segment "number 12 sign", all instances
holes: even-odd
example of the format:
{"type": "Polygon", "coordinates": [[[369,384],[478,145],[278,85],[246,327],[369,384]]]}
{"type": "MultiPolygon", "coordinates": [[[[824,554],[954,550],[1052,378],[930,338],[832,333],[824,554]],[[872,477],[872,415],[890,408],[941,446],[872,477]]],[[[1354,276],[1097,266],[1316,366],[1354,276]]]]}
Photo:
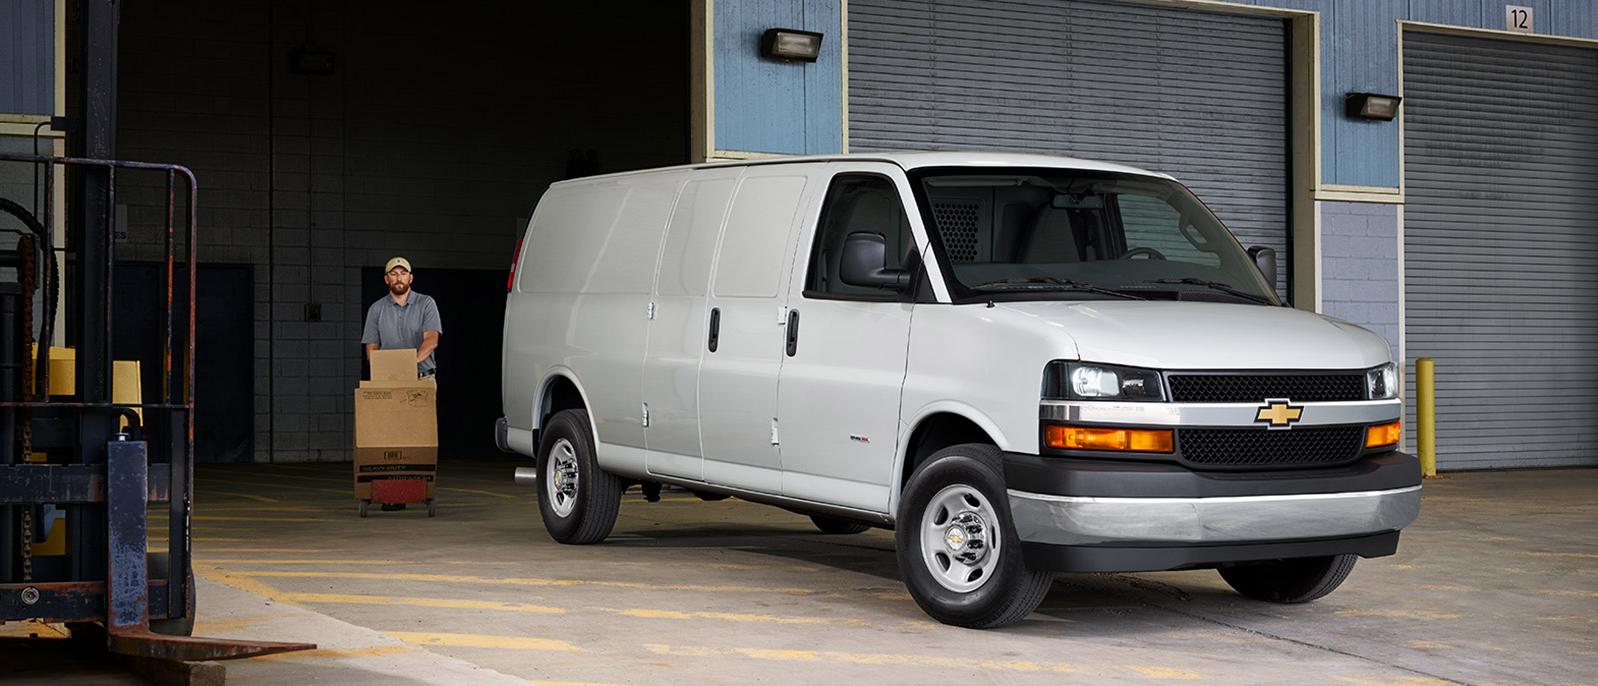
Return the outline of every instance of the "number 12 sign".
{"type": "Polygon", "coordinates": [[[1521,6],[1505,5],[1506,29],[1511,32],[1534,33],[1533,8],[1521,6]]]}

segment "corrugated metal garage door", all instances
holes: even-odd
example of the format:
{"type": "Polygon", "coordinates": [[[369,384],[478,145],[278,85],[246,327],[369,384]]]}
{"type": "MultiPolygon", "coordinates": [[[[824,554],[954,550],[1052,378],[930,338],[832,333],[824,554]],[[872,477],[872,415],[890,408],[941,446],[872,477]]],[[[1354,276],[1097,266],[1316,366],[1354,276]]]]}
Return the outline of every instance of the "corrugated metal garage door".
{"type": "Polygon", "coordinates": [[[1407,356],[1436,358],[1439,464],[1448,468],[1598,464],[1598,268],[1598,50],[1410,32],[1404,34],[1405,179],[1407,183],[1404,234],[1407,356]]]}
{"type": "MultiPolygon", "coordinates": [[[[1288,265],[1288,116],[1286,85],[1286,28],[1283,20],[1114,2],[995,0],[849,0],[849,130],[851,150],[998,150],[1038,152],[1120,162],[1169,173],[1191,187],[1234,231],[1245,245],[1266,245],[1278,250],[1280,264],[1288,265]]],[[[1279,291],[1286,293],[1284,269],[1279,291]]]]}

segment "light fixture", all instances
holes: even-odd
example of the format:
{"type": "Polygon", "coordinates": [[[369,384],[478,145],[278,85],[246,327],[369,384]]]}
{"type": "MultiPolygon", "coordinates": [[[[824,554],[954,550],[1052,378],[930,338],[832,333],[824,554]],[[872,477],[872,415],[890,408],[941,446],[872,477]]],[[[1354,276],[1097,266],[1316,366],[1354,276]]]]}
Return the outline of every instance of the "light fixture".
{"type": "Polygon", "coordinates": [[[1395,119],[1402,98],[1398,96],[1369,93],[1349,93],[1345,99],[1345,115],[1351,118],[1389,121],[1395,119]]]}
{"type": "Polygon", "coordinates": [[[761,56],[772,59],[786,61],[816,62],[819,57],[823,34],[815,32],[792,29],[774,28],[764,32],[761,42],[761,56]]]}

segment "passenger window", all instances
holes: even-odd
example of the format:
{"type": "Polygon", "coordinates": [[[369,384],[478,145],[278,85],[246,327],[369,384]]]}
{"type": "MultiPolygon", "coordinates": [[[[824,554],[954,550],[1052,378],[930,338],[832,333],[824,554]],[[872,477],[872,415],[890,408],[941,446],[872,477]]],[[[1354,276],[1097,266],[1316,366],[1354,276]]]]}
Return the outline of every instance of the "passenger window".
{"type": "Polygon", "coordinates": [[[1190,226],[1181,226],[1182,218],[1177,209],[1162,199],[1145,195],[1122,193],[1117,198],[1127,251],[1143,248],[1152,249],[1167,259],[1216,267],[1220,266],[1219,254],[1203,246],[1201,234],[1190,226]]]}
{"type": "Polygon", "coordinates": [[[877,297],[884,299],[897,299],[897,295],[882,289],[851,286],[843,283],[838,275],[844,243],[849,234],[857,232],[877,233],[885,238],[887,251],[886,268],[903,269],[914,255],[915,242],[896,187],[889,179],[877,175],[845,174],[834,178],[824,201],[810,259],[805,289],[806,293],[877,297]]]}

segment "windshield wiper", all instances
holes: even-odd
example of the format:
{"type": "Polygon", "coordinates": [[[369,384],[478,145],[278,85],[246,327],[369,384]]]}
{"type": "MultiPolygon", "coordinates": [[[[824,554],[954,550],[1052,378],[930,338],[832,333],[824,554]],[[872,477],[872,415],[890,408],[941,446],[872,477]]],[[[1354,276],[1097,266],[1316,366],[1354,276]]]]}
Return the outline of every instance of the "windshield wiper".
{"type": "Polygon", "coordinates": [[[1149,300],[1141,296],[1105,288],[1085,282],[1048,276],[1034,276],[1030,277],[1017,277],[974,285],[967,288],[978,291],[1025,289],[1043,286],[1047,290],[1066,290],[1087,292],[1127,299],[1149,300]]]}
{"type": "Polygon", "coordinates": [[[1190,277],[1185,278],[1145,280],[1141,283],[1158,284],[1178,284],[1202,286],[1256,303],[1269,305],[1274,304],[1268,298],[1241,290],[1229,284],[1221,282],[1190,277]]]}

